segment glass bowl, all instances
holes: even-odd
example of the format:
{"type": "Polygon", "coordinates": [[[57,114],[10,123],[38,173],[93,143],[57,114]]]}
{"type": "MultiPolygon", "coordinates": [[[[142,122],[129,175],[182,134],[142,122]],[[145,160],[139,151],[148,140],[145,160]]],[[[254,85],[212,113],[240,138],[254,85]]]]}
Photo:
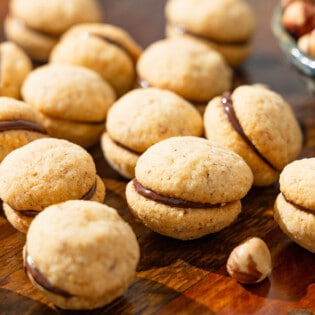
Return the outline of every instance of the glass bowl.
{"type": "Polygon", "coordinates": [[[275,9],[273,13],[272,20],[271,24],[273,33],[275,36],[281,49],[287,58],[289,62],[297,71],[301,76],[306,83],[310,91],[315,94],[315,60],[304,54],[297,46],[296,40],[286,31],[281,22],[282,11],[283,9],[281,5],[278,5],[275,9]]]}

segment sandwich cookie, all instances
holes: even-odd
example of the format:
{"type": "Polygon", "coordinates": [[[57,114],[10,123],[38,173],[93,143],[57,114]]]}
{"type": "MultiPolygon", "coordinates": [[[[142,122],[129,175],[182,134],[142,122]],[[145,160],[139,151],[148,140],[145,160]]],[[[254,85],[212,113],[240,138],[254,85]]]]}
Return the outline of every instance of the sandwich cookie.
{"type": "Polygon", "coordinates": [[[105,157],[109,164],[121,175],[129,179],[133,178],[135,174],[134,170],[138,157],[147,149],[152,145],[167,138],[175,136],[202,136],[203,132],[203,123],[201,115],[194,106],[181,97],[170,91],[153,88],[137,89],[129,92],[115,102],[113,106],[109,110],[106,122],[106,129],[101,138],[101,146],[105,157]]]}
{"type": "Polygon", "coordinates": [[[31,72],[32,68],[32,64],[29,58],[22,49],[12,42],[7,41],[0,44],[0,96],[5,96],[20,99],[21,97],[20,90],[21,92],[21,87],[27,75],[31,72]]]}
{"type": "Polygon", "coordinates": [[[7,38],[19,45],[34,61],[46,62],[52,49],[57,43],[61,35],[72,26],[79,23],[96,22],[100,22],[102,17],[100,13],[101,11],[99,6],[97,0],[67,0],[66,2],[62,0],[47,1],[39,0],[11,0],[9,7],[9,12],[5,20],[4,28],[7,38]]]}
{"type": "Polygon", "coordinates": [[[140,253],[138,242],[132,229],[118,214],[116,210],[103,204],[91,201],[71,200],[48,207],[35,218],[28,231],[23,252],[24,266],[27,275],[33,284],[53,303],[57,306],[64,309],[92,309],[101,307],[123,294],[134,279],[140,253]]]}
{"type": "Polygon", "coordinates": [[[293,241],[311,252],[315,253],[315,176],[315,158],[304,158],[306,159],[297,160],[287,165],[283,170],[280,176],[280,192],[275,202],[274,209],[274,216],[275,220],[283,232],[293,241]]]}
{"type": "Polygon", "coordinates": [[[204,138],[188,136],[184,137],[172,137],[154,144],[141,155],[136,163],[135,178],[128,183],[126,189],[126,195],[128,206],[133,215],[155,232],[174,238],[182,240],[195,239],[211,233],[217,232],[230,225],[235,221],[241,211],[241,200],[247,193],[253,184],[253,176],[250,168],[241,157],[232,151],[212,144],[204,138]]]}
{"type": "Polygon", "coordinates": [[[115,90],[117,96],[121,96],[129,90],[134,87],[135,81],[135,65],[141,53],[142,49],[128,33],[123,29],[113,25],[107,24],[90,23],[77,25],[71,28],[63,35],[62,39],[53,50],[50,56],[50,61],[54,63],[74,64],[92,69],[101,75],[106,81],[110,83],[115,90]]]}
{"type": "Polygon", "coordinates": [[[211,100],[206,108],[204,116],[204,124],[206,137],[211,141],[217,144],[228,148],[241,155],[251,168],[254,175],[254,185],[259,186],[267,186],[272,184],[277,181],[280,173],[284,166],[296,159],[300,152],[302,147],[302,132],[293,111],[288,103],[277,93],[267,88],[260,85],[244,85],[235,89],[232,94],[224,94],[211,100]]]}
{"type": "Polygon", "coordinates": [[[44,126],[50,136],[58,138],[63,138],[80,145],[84,147],[89,147],[97,143],[105,127],[104,123],[108,109],[115,100],[115,93],[111,86],[105,81],[95,72],[87,68],[71,65],[48,64],[40,67],[30,73],[22,87],[22,95],[24,100],[39,112],[44,126]]]}
{"type": "Polygon", "coordinates": [[[199,104],[204,104],[214,97],[231,88],[232,80],[232,70],[226,63],[222,55],[205,44],[183,37],[179,38],[173,38],[163,39],[153,43],[144,50],[137,63],[137,71],[139,83],[141,87],[156,87],[172,91],[189,101],[199,104]]]}
{"type": "Polygon", "coordinates": [[[44,127],[42,126],[40,118],[37,112],[30,106],[24,102],[12,98],[4,97],[0,97],[0,162],[12,151],[34,140],[45,137],[48,137],[47,133],[44,127]]]}
{"type": "Polygon", "coordinates": [[[168,0],[165,7],[165,14],[167,22],[166,29],[166,35],[169,37],[186,36],[205,43],[219,52],[223,55],[230,66],[237,67],[243,63],[249,55],[251,51],[251,39],[253,35],[255,27],[255,17],[252,9],[246,1],[241,0],[168,0]]]}
{"type": "Polygon", "coordinates": [[[18,230],[25,233],[34,217],[47,206],[68,200],[86,199],[100,202],[104,202],[105,194],[105,187],[103,182],[100,177],[96,174],[96,168],[92,156],[84,149],[80,146],[65,140],[52,138],[45,138],[35,140],[11,152],[5,157],[0,166],[0,197],[3,202],[3,208],[6,216],[10,223],[18,230]]]}

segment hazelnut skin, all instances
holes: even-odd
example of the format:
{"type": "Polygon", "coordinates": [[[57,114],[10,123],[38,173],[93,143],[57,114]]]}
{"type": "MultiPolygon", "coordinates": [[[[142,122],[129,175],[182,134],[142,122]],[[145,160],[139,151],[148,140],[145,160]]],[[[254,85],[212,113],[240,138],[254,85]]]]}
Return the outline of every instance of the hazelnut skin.
{"type": "Polygon", "coordinates": [[[281,20],[284,27],[291,35],[297,38],[310,31],[315,27],[315,3],[305,0],[298,0],[289,3],[285,6],[283,11],[281,20]]]}
{"type": "Polygon", "coordinates": [[[270,252],[268,247],[265,242],[261,239],[257,237],[253,237],[248,239],[233,249],[227,261],[227,270],[230,276],[235,279],[239,282],[245,284],[251,284],[260,282],[266,278],[270,273],[272,269],[272,265],[270,252]]]}

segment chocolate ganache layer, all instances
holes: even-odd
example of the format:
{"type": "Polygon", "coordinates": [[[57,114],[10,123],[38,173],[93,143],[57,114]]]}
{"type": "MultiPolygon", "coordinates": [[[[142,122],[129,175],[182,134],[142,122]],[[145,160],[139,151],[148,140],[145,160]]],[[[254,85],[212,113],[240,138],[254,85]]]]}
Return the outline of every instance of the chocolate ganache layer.
{"type": "Polygon", "coordinates": [[[50,283],[35,265],[30,255],[29,256],[26,249],[25,251],[24,267],[26,272],[26,273],[30,274],[34,281],[40,286],[46,290],[54,294],[61,296],[65,298],[70,298],[74,296],[66,291],[56,287],[50,283]]]}
{"type": "Polygon", "coordinates": [[[139,156],[144,152],[139,152],[129,148],[119,142],[115,140],[109,135],[110,138],[113,143],[119,147],[129,152],[138,156],[139,156]]]}
{"type": "Polygon", "coordinates": [[[84,37],[93,37],[98,38],[106,42],[115,46],[121,50],[126,54],[132,59],[134,63],[137,61],[133,55],[128,49],[128,48],[118,41],[110,37],[96,32],[90,31],[86,31],[82,33],[83,38],[84,37]]]}
{"type": "Polygon", "coordinates": [[[224,206],[229,203],[216,203],[218,204],[203,203],[190,201],[174,197],[167,196],[163,195],[161,195],[149,189],[144,187],[137,179],[133,179],[133,184],[137,193],[144,197],[163,204],[174,207],[187,208],[216,208],[224,206]]]}
{"type": "Polygon", "coordinates": [[[230,93],[226,93],[222,96],[221,101],[221,103],[224,109],[224,111],[231,125],[234,129],[246,143],[255,153],[258,157],[266,163],[269,167],[278,172],[279,172],[279,170],[271,164],[271,162],[263,156],[260,152],[247,136],[244,131],[236,115],[230,93]]]}
{"type": "Polygon", "coordinates": [[[21,119],[17,119],[13,120],[10,120],[0,121],[0,133],[1,131],[18,130],[25,130],[37,132],[45,134],[47,134],[45,128],[38,124],[34,122],[21,119]]]}
{"type": "MultiPolygon", "coordinates": [[[[39,212],[40,214],[40,210],[17,210],[13,208],[10,206],[13,210],[17,212],[21,215],[28,217],[35,217],[39,212]]],[[[94,182],[94,183],[87,193],[83,195],[80,199],[81,200],[90,200],[93,196],[96,190],[97,186],[96,182],[94,182]]]]}
{"type": "Polygon", "coordinates": [[[245,45],[249,43],[249,38],[248,40],[236,41],[226,41],[215,39],[213,39],[209,37],[204,36],[188,30],[188,29],[183,26],[179,24],[170,24],[169,22],[168,26],[173,29],[176,34],[183,35],[188,35],[193,37],[198,38],[205,41],[210,41],[216,44],[221,45],[241,45],[239,46],[245,45]]]}

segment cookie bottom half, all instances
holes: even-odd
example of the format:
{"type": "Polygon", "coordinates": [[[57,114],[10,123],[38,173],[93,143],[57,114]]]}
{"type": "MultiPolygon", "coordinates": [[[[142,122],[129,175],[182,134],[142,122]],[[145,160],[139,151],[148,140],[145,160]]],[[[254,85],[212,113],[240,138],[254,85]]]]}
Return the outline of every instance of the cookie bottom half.
{"type": "Polygon", "coordinates": [[[315,253],[315,214],[299,209],[292,204],[286,201],[282,194],[279,194],[275,202],[274,209],[274,216],[275,220],[278,224],[282,231],[293,241],[311,252],[315,253]]]}
{"type": "Polygon", "coordinates": [[[132,181],[127,184],[126,191],[126,197],[129,208],[133,215],[149,228],[158,233],[164,235],[177,239],[184,240],[190,240],[202,237],[208,234],[217,232],[230,225],[235,221],[241,211],[241,204],[240,200],[234,202],[228,203],[224,206],[213,208],[198,208],[198,209],[174,207],[159,203],[144,197],[137,193],[135,189],[132,181]]]}

